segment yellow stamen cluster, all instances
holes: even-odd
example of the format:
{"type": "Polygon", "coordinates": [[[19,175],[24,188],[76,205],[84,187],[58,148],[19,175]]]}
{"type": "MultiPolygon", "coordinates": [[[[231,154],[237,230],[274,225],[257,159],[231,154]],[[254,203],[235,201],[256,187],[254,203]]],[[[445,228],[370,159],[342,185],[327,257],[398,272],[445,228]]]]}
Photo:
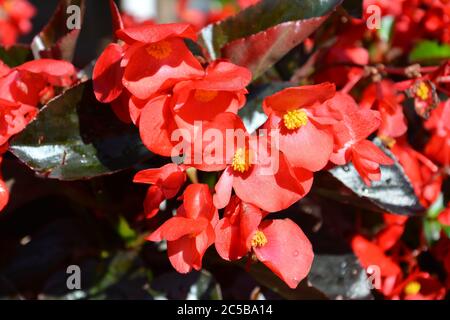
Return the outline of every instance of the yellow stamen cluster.
{"type": "Polygon", "coordinates": [[[253,247],[260,247],[266,245],[268,241],[264,233],[260,231],[256,231],[256,232],[251,241],[252,248],[253,247]]]}
{"type": "Polygon", "coordinates": [[[157,59],[160,60],[167,58],[172,52],[172,48],[171,44],[167,41],[164,40],[159,42],[153,43],[148,46],[147,46],[146,50],[148,54],[157,59]]]}
{"type": "Polygon", "coordinates": [[[246,172],[250,167],[251,166],[249,152],[243,149],[244,148],[239,148],[236,152],[233,158],[231,166],[232,167],[234,171],[242,173],[246,172]]]}
{"type": "Polygon", "coordinates": [[[418,86],[416,90],[416,96],[420,98],[421,100],[425,101],[429,99],[430,93],[430,89],[426,83],[425,82],[421,82],[418,86]]]}
{"type": "Polygon", "coordinates": [[[214,91],[197,89],[195,92],[194,97],[197,101],[204,103],[210,102],[211,101],[217,97],[218,93],[217,91],[214,91]]]}
{"type": "Polygon", "coordinates": [[[388,136],[385,136],[381,135],[383,136],[378,136],[385,146],[386,146],[391,149],[392,148],[393,148],[396,143],[396,139],[388,136]]]}
{"type": "Polygon", "coordinates": [[[294,130],[306,125],[308,122],[308,118],[307,113],[303,110],[291,110],[293,111],[288,111],[283,117],[284,124],[286,128],[290,130],[294,130]]]}
{"type": "Polygon", "coordinates": [[[405,294],[408,295],[415,295],[419,293],[421,289],[421,287],[420,283],[416,281],[411,281],[413,282],[408,283],[404,289],[405,294]]]}

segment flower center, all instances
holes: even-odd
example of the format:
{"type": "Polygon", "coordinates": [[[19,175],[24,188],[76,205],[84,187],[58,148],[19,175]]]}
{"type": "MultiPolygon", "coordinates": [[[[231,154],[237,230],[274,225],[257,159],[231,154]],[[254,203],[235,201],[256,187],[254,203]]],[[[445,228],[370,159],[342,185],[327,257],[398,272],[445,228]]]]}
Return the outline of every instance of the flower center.
{"type": "Polygon", "coordinates": [[[146,49],[147,53],[153,57],[159,60],[165,59],[166,58],[172,53],[172,49],[171,45],[168,41],[164,40],[159,42],[150,44],[146,49]]]}
{"type": "Polygon", "coordinates": [[[251,241],[252,248],[253,247],[261,247],[267,244],[268,241],[264,233],[260,231],[256,231],[256,232],[251,241]]]}
{"type": "Polygon", "coordinates": [[[430,90],[428,86],[425,82],[421,82],[417,88],[416,92],[416,96],[420,98],[420,99],[424,101],[428,100],[430,94],[430,90]]]}
{"type": "Polygon", "coordinates": [[[421,287],[420,283],[416,281],[411,281],[404,289],[404,291],[406,295],[415,295],[419,293],[421,289],[421,287]]]}
{"type": "Polygon", "coordinates": [[[392,148],[393,148],[396,143],[396,139],[388,136],[380,135],[382,136],[378,136],[385,146],[386,146],[391,149],[392,148]]]}
{"type": "Polygon", "coordinates": [[[308,122],[308,118],[307,113],[303,110],[299,109],[301,110],[296,110],[288,111],[288,112],[284,114],[283,119],[285,127],[290,130],[294,130],[306,125],[308,122]]]}
{"type": "Polygon", "coordinates": [[[198,101],[204,103],[210,102],[211,101],[217,97],[218,93],[217,91],[216,91],[198,89],[195,91],[194,98],[198,101]]]}
{"type": "Polygon", "coordinates": [[[233,170],[242,173],[246,172],[250,167],[251,166],[250,161],[250,157],[249,152],[243,149],[244,148],[239,148],[236,152],[233,158],[231,166],[232,166],[233,170]]]}

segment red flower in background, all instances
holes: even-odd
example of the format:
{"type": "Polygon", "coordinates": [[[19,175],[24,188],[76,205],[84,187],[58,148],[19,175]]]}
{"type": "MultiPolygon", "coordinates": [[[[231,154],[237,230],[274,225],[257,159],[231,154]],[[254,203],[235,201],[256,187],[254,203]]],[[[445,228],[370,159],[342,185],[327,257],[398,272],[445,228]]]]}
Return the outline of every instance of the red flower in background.
{"type": "Polygon", "coordinates": [[[151,241],[158,241],[167,240],[167,250],[170,262],[177,271],[181,273],[189,273],[192,269],[201,270],[203,256],[209,246],[213,244],[215,239],[214,228],[218,221],[218,213],[213,204],[212,197],[207,185],[195,184],[187,186],[183,196],[183,205],[178,208],[176,215],[168,220],[147,238],[151,241]]]}
{"type": "Polygon", "coordinates": [[[420,201],[426,208],[433,203],[440,194],[443,180],[442,175],[439,174],[439,168],[430,160],[421,153],[413,149],[408,143],[405,137],[403,137],[393,141],[390,147],[393,154],[394,154],[405,171],[413,186],[414,190],[420,201]]]}
{"type": "Polygon", "coordinates": [[[363,108],[379,110],[381,117],[381,124],[377,134],[383,137],[399,137],[406,133],[407,129],[408,129],[405,116],[404,117],[402,103],[404,98],[402,95],[398,94],[395,88],[395,83],[389,80],[383,80],[379,82],[371,84],[365,90],[360,104],[363,108]]]}
{"type": "Polygon", "coordinates": [[[444,298],[446,293],[445,289],[438,280],[433,277],[428,273],[424,272],[416,271],[409,275],[409,277],[399,284],[391,295],[391,299],[396,300],[400,299],[403,300],[440,300],[444,298]]]}
{"type": "Polygon", "coordinates": [[[317,60],[321,62],[320,68],[315,75],[315,81],[319,83],[328,81],[334,83],[340,88],[362,77],[364,73],[362,66],[369,64],[369,55],[368,50],[362,47],[360,40],[367,29],[365,21],[355,19],[351,19],[348,24],[343,27],[339,32],[337,36],[337,40],[335,44],[329,48],[323,49],[317,60]]]}
{"type": "Polygon", "coordinates": [[[19,36],[29,32],[32,27],[30,19],[34,16],[36,11],[33,5],[26,0],[0,0],[0,45],[8,47],[15,44],[19,36]]]}
{"type": "Polygon", "coordinates": [[[316,107],[320,104],[331,98],[335,95],[335,86],[330,83],[324,83],[319,85],[306,86],[289,88],[283,90],[265,99],[263,103],[263,108],[269,119],[264,128],[271,129],[279,129],[279,134],[280,150],[284,153],[288,161],[295,167],[300,167],[312,171],[318,171],[324,168],[329,161],[333,148],[333,138],[330,127],[326,125],[335,122],[332,118],[322,118],[316,114],[316,107]]]}
{"type": "Polygon", "coordinates": [[[183,166],[179,166],[175,164],[168,164],[160,168],[144,170],[137,173],[134,178],[134,183],[143,183],[152,185],[148,190],[144,203],[144,213],[147,219],[154,217],[158,213],[160,205],[164,200],[175,197],[186,180],[185,168],[183,166]]]}

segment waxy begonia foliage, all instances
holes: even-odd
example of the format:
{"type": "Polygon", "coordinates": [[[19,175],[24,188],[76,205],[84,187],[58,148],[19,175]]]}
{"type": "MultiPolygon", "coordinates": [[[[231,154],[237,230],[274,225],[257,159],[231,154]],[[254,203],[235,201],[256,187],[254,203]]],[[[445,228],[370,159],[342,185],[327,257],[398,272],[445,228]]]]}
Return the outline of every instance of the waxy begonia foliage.
{"type": "MultiPolygon", "coordinates": [[[[17,36],[30,30],[29,20],[36,11],[26,0],[0,0],[0,60],[0,89],[0,164],[8,150],[42,177],[57,178],[74,187],[67,193],[98,217],[120,215],[118,233],[126,241],[126,250],[143,250],[144,244],[165,252],[172,267],[182,274],[230,265],[242,267],[257,279],[265,272],[253,272],[262,265],[276,277],[262,284],[284,282],[271,289],[285,297],[303,290],[301,281],[332,298],[338,297],[328,286],[339,285],[340,279],[320,280],[331,276],[320,274],[331,249],[336,256],[354,259],[356,281],[369,281],[384,299],[445,299],[450,288],[450,191],[448,184],[450,153],[450,4],[444,0],[364,0],[354,9],[355,1],[339,0],[287,0],[217,1],[209,10],[193,7],[191,1],[180,0],[173,9],[179,21],[158,24],[158,19],[142,20],[120,12],[113,0],[109,3],[113,24],[110,40],[89,68],[77,69],[65,59],[75,53],[63,51],[65,41],[77,39],[69,32],[38,52],[34,46],[27,54],[37,59],[12,63],[17,36]],[[369,8],[379,7],[379,25],[374,29],[369,8]],[[122,224],[125,213],[136,230],[122,224]],[[106,192],[113,184],[122,186],[119,191],[106,192]],[[422,255],[434,262],[424,267],[422,255]],[[353,9],[363,13],[352,17],[353,9]]],[[[0,174],[0,210],[4,209],[14,195],[0,174]]],[[[369,289],[358,298],[372,298],[369,289]]],[[[351,283],[344,287],[367,287],[351,283]]],[[[43,34],[51,33],[52,23],[43,34]]],[[[346,291],[340,297],[351,298],[346,291]]],[[[66,0],[61,8],[73,3],[66,0]]]]}

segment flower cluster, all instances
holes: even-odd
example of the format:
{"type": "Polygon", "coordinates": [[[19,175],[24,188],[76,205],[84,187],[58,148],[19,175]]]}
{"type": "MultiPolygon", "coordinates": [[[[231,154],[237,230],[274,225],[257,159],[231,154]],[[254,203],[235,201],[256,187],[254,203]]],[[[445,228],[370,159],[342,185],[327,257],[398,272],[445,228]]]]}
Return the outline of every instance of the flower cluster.
{"type": "Polygon", "coordinates": [[[263,101],[263,109],[268,119],[254,135],[248,132],[237,112],[245,106],[247,89],[252,77],[250,71],[225,60],[210,61],[194,56],[186,44],[186,40],[196,41],[196,31],[189,24],[145,25],[121,29],[115,32],[120,42],[109,44],[96,63],[93,76],[95,94],[99,101],[110,104],[121,121],[134,123],[139,129],[142,141],[149,150],[158,155],[182,160],[182,164],[170,163],[158,169],[143,170],[136,175],[135,182],[151,184],[143,207],[147,218],[155,217],[162,201],[176,197],[185,184],[188,170],[194,169],[206,172],[222,172],[212,193],[207,185],[195,183],[188,185],[182,195],[183,204],[173,216],[147,238],[151,241],[166,240],[169,258],[175,269],[182,273],[201,268],[203,256],[210,245],[214,244],[220,256],[226,260],[236,260],[246,256],[261,261],[293,289],[308,274],[313,258],[311,244],[300,228],[290,219],[266,219],[267,214],[286,209],[304,197],[312,188],[314,173],[328,166],[352,163],[367,185],[380,178],[380,165],[391,165],[395,162],[367,138],[381,126],[382,118],[379,111],[359,106],[351,96],[344,92],[336,92],[335,85],[328,82],[320,84],[287,88],[268,97],[263,101]],[[225,209],[220,220],[219,211],[225,209]]]}

